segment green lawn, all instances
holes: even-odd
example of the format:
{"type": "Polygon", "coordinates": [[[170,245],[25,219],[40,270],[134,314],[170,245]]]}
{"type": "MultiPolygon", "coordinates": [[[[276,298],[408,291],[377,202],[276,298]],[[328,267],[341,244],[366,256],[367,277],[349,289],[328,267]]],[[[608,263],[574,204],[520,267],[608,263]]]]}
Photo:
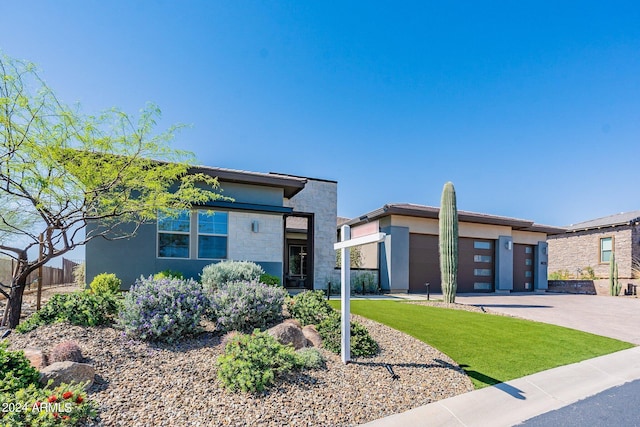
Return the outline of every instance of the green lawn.
{"type": "MultiPolygon", "coordinates": [[[[449,356],[461,366],[471,378],[477,389],[559,366],[633,347],[633,344],[562,327],[503,316],[418,305],[388,300],[353,300],[351,304],[351,312],[384,324],[408,334],[436,348],[449,356]]],[[[335,309],[340,307],[340,300],[331,300],[331,304],[335,309]]]]}

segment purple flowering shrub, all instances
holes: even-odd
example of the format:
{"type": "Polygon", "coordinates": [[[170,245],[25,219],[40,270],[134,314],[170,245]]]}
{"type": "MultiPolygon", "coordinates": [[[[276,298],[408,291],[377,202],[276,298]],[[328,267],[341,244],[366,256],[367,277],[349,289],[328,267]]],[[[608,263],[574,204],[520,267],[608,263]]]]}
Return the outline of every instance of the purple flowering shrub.
{"type": "Polygon", "coordinates": [[[282,318],[282,310],[286,293],[285,288],[269,286],[255,281],[249,282],[245,281],[223,284],[211,296],[211,314],[216,322],[219,330],[225,332],[234,330],[248,332],[256,328],[264,328],[282,318]]]}
{"type": "Polygon", "coordinates": [[[126,335],[148,341],[158,340],[172,342],[178,340],[185,334],[192,333],[197,330],[202,315],[208,310],[209,301],[203,290],[202,285],[195,281],[172,278],[153,279],[152,277],[146,278],[140,277],[125,296],[122,310],[119,314],[119,323],[124,329],[126,335]]]}

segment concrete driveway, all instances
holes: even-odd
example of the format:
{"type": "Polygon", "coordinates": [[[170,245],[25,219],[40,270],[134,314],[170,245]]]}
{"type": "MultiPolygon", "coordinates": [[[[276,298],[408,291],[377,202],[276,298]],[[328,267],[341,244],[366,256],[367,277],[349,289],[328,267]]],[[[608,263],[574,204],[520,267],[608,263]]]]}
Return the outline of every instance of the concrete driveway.
{"type": "Polygon", "coordinates": [[[456,303],[466,304],[484,307],[487,311],[494,311],[532,320],[563,326],[599,335],[610,337],[640,345],[640,299],[621,297],[563,294],[541,294],[520,293],[507,295],[479,295],[457,294],[456,303]]]}

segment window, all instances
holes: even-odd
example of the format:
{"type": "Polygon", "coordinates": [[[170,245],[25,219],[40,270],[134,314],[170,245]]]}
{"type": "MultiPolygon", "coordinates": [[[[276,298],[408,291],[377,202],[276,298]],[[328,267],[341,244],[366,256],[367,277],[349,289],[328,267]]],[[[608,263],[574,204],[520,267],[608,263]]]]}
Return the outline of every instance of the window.
{"type": "Polygon", "coordinates": [[[190,234],[190,212],[187,210],[181,210],[166,213],[158,212],[158,257],[167,258],[189,258],[190,234]]]}
{"type": "Polygon", "coordinates": [[[492,289],[492,285],[491,283],[481,282],[475,282],[474,285],[474,290],[487,290],[491,291],[492,289]]]}
{"type": "Polygon", "coordinates": [[[474,269],[474,275],[477,276],[491,276],[492,274],[492,270],[490,269],[474,269]]]}
{"type": "Polygon", "coordinates": [[[300,245],[289,245],[289,274],[293,276],[299,276],[304,278],[306,274],[306,267],[305,258],[307,255],[307,250],[306,246],[300,245]]]}
{"type": "Polygon", "coordinates": [[[605,238],[600,238],[600,263],[606,263],[610,262],[613,251],[613,237],[609,237],[605,238]]]}
{"type": "Polygon", "coordinates": [[[525,273],[525,277],[529,278],[532,277],[532,271],[526,271],[525,273]]]}
{"type": "Polygon", "coordinates": [[[474,241],[474,249],[491,249],[491,242],[483,241],[474,241]]]}
{"type": "Polygon", "coordinates": [[[525,246],[525,253],[527,254],[531,254],[532,252],[532,248],[531,246],[527,246],[526,248],[525,246]]]}
{"type": "Polygon", "coordinates": [[[487,263],[493,262],[492,261],[492,257],[488,255],[474,255],[474,262],[487,263]]]}
{"type": "Polygon", "coordinates": [[[197,210],[198,228],[198,259],[227,259],[228,226],[228,212],[197,210]]]}
{"type": "Polygon", "coordinates": [[[525,265],[530,266],[532,265],[532,259],[528,258],[526,259],[525,260],[525,265]]]}

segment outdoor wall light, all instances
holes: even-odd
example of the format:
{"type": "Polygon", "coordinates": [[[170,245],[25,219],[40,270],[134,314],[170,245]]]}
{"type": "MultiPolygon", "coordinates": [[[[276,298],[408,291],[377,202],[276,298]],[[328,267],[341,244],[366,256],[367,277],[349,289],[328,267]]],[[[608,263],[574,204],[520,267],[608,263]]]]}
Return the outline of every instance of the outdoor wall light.
{"type": "Polygon", "coordinates": [[[507,241],[505,245],[506,249],[510,251],[511,249],[512,251],[512,241],[507,241]]]}
{"type": "Polygon", "coordinates": [[[251,231],[255,233],[258,233],[259,231],[259,222],[257,220],[253,220],[251,224],[251,231]]]}

